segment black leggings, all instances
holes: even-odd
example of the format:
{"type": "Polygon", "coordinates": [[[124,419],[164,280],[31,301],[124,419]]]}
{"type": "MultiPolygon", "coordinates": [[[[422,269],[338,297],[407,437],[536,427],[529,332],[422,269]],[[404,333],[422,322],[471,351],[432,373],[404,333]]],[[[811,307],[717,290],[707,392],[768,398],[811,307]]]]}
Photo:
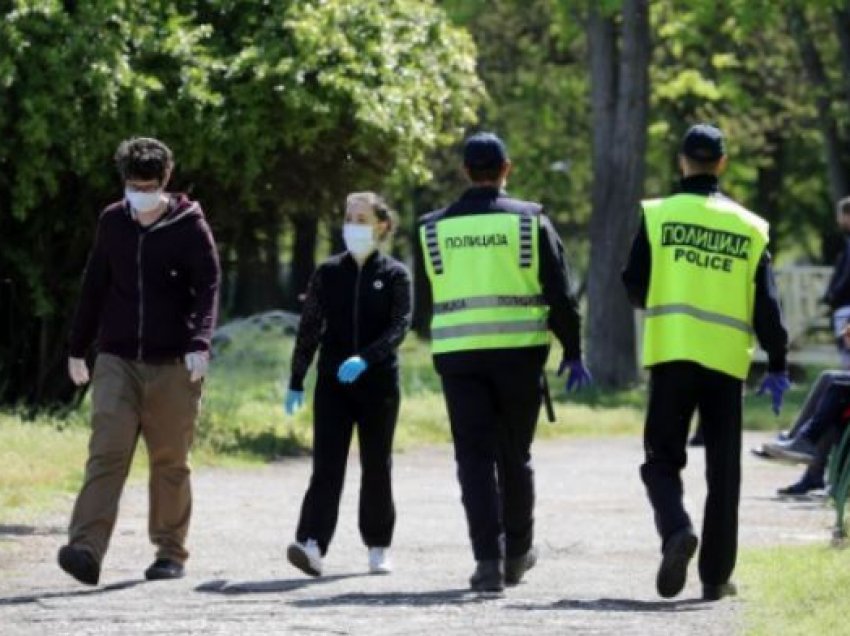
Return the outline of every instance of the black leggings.
{"type": "Polygon", "coordinates": [[[361,466],[362,470],[359,509],[359,527],[363,541],[368,547],[387,547],[391,543],[395,522],[395,513],[391,481],[391,452],[400,399],[396,372],[367,373],[351,385],[343,385],[333,376],[321,374],[318,379],[314,397],[314,415],[313,472],[302,505],[296,537],[302,543],[311,538],[316,540],[323,556],[327,551],[335,530],[353,429],[357,426],[361,466]]]}

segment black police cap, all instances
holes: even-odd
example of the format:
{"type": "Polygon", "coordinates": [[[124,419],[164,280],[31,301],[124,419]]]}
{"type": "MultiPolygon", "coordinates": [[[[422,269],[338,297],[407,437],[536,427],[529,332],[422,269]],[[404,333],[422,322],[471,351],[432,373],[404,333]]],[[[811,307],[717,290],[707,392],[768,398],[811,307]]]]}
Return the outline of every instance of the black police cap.
{"type": "Polygon", "coordinates": [[[479,132],[468,137],[464,144],[464,163],[467,167],[479,169],[501,168],[507,161],[507,152],[505,144],[497,135],[487,132],[479,132]]]}
{"type": "Polygon", "coordinates": [[[725,144],[722,132],[717,127],[704,123],[691,126],[683,137],[681,149],[682,154],[691,159],[702,162],[710,162],[717,161],[725,155],[725,144]]]}

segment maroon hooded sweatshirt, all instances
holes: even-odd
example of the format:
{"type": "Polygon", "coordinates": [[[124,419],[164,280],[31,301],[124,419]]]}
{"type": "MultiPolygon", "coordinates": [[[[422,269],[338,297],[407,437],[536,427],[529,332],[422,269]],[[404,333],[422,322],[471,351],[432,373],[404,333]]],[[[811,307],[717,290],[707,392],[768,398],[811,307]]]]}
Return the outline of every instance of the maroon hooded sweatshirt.
{"type": "Polygon", "coordinates": [[[156,363],[179,359],[189,352],[208,351],[216,319],[220,273],[217,251],[213,237],[199,204],[182,195],[172,194],[165,214],[154,224],[144,228],[136,221],[125,200],[109,205],[100,215],[95,241],[84,273],[81,293],[70,335],[70,357],[83,357],[96,336],[98,351],[134,360],[156,363]]]}

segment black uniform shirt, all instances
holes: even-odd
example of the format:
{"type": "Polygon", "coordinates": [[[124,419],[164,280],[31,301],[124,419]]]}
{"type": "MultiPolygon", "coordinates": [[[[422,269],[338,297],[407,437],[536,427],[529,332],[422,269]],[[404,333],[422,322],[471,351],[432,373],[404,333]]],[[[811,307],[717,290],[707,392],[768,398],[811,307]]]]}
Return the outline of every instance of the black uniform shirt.
{"type": "MultiPolygon", "coordinates": [[[[505,212],[532,214],[539,218],[539,268],[538,275],[544,297],[549,309],[548,326],[562,345],[565,360],[580,359],[582,355],[580,335],[581,324],[577,301],[571,290],[570,276],[562,244],[550,221],[545,215],[540,204],[512,198],[498,188],[487,186],[475,186],[466,190],[458,200],[446,208],[421,216],[420,225],[449,217],[505,212]]],[[[435,356],[438,371],[458,362],[461,367],[475,358],[489,358],[510,353],[507,349],[492,349],[480,351],[467,351],[439,354],[435,356]]],[[[427,298],[429,307],[432,303],[431,288],[425,271],[419,233],[416,233],[415,264],[415,283],[421,291],[417,298],[427,298]]],[[[520,354],[529,349],[542,349],[545,355],[546,347],[530,347],[518,350],[520,354]]]]}
{"type": "Polygon", "coordinates": [[[850,236],[845,234],[842,238],[842,249],[838,257],[826,291],[824,295],[824,301],[834,310],[844,306],[850,305],[850,236]]]}
{"type": "MultiPolygon", "coordinates": [[[[768,367],[771,372],[785,371],[788,345],[788,335],[782,317],[777,290],[772,270],[770,253],[765,250],[757,266],[755,277],[755,289],[753,327],[759,342],[768,355],[768,367]]],[[[646,305],[651,271],[651,251],[646,228],[645,219],[641,215],[641,224],[633,242],[626,266],[622,273],[622,279],[631,302],[635,307],[643,309],[646,305]]],[[[717,177],[705,174],[691,176],[681,180],[681,192],[707,196],[725,196],[720,191],[717,177]]]]}
{"type": "Polygon", "coordinates": [[[349,253],[345,252],[331,257],[320,265],[312,277],[308,286],[291,365],[290,388],[301,392],[305,375],[320,343],[318,373],[335,375],[341,363],[351,356],[358,355],[368,363],[366,373],[373,373],[377,370],[397,370],[397,350],[411,323],[411,288],[410,275],[402,263],[379,252],[372,253],[360,268],[349,253]]]}

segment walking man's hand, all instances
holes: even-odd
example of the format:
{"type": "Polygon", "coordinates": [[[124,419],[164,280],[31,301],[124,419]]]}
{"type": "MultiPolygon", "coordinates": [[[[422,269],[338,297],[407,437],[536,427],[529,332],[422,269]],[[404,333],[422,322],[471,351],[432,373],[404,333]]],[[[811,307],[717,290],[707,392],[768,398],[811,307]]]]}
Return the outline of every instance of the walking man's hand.
{"type": "Polygon", "coordinates": [[[68,373],[73,383],[78,386],[81,386],[89,382],[90,378],[85,359],[81,358],[69,357],[68,362],[68,373]]]}
{"type": "Polygon", "coordinates": [[[568,371],[566,386],[566,392],[577,391],[592,385],[593,379],[582,359],[577,359],[573,360],[563,360],[556,375],[561,376],[567,369],[568,371]]]}
{"type": "Polygon", "coordinates": [[[190,373],[190,382],[196,382],[200,380],[206,375],[209,362],[209,355],[205,352],[194,352],[185,354],[185,362],[187,369],[190,373]]]}
{"type": "Polygon", "coordinates": [[[757,392],[757,395],[768,393],[772,396],[772,409],[775,415],[779,415],[782,407],[784,394],[790,387],[790,381],[786,372],[773,372],[767,374],[763,380],[757,392]]]}

